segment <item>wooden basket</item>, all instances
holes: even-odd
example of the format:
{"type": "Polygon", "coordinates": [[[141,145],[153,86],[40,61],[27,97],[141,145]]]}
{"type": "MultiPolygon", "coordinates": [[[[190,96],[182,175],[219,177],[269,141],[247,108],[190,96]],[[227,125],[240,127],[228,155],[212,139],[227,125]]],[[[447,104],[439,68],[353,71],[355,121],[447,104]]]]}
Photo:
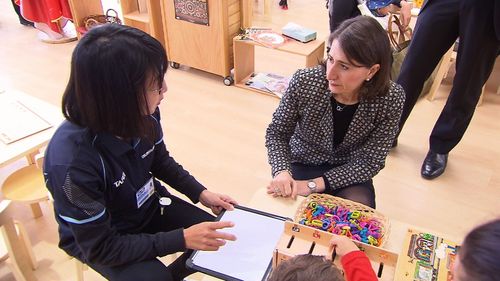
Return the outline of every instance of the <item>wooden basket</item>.
{"type": "Polygon", "coordinates": [[[115,10],[111,9],[106,10],[106,15],[92,15],[88,16],[83,19],[83,24],[85,28],[87,31],[96,26],[108,23],[113,23],[122,24],[121,20],[119,19],[118,14],[115,10]],[[115,13],[112,16],[111,13],[115,13]]]}
{"type": "Polygon", "coordinates": [[[304,200],[297,210],[295,216],[294,221],[298,223],[336,234],[345,235],[355,240],[376,246],[381,246],[385,243],[390,231],[390,223],[387,217],[375,210],[362,204],[349,200],[325,194],[321,194],[313,193],[304,200]]]}

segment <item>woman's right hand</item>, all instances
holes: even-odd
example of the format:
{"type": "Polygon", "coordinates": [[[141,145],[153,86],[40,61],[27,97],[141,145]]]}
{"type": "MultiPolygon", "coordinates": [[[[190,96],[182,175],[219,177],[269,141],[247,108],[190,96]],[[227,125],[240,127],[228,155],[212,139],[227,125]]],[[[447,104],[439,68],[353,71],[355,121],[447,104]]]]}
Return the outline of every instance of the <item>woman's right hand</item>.
{"type": "Polygon", "coordinates": [[[275,175],[275,176],[267,187],[267,194],[271,194],[275,197],[281,196],[284,197],[291,197],[295,199],[297,195],[297,186],[296,182],[288,171],[282,171],[275,175]]]}
{"type": "Polygon", "coordinates": [[[227,233],[217,231],[224,228],[233,227],[234,223],[227,221],[219,221],[217,222],[205,222],[194,225],[184,230],[184,237],[187,249],[197,250],[212,251],[216,251],[222,246],[226,244],[226,240],[235,241],[237,236],[227,233]]]}
{"type": "Polygon", "coordinates": [[[404,27],[408,27],[410,23],[411,19],[411,15],[412,3],[408,2],[403,0],[403,1],[400,2],[401,6],[400,13],[400,17],[401,23],[404,27]]]}

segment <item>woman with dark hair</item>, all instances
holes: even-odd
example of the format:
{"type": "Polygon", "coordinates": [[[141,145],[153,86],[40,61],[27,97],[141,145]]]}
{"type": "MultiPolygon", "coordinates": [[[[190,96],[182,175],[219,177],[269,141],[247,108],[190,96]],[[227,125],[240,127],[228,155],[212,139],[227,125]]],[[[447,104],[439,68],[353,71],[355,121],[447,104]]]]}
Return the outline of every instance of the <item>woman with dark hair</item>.
{"type": "Polygon", "coordinates": [[[474,229],[466,236],[455,260],[453,271],[453,281],[465,281],[469,280],[480,281],[500,281],[500,219],[496,219],[474,229]]]}
{"type": "Polygon", "coordinates": [[[331,46],[325,65],[299,70],[293,75],[288,89],[276,111],[266,133],[266,144],[273,177],[267,192],[276,196],[294,197],[298,194],[304,196],[316,192],[322,192],[359,202],[375,208],[375,195],[372,179],[384,166],[385,160],[398,129],[398,124],[404,101],[404,93],[401,87],[389,80],[391,57],[391,49],[387,34],[374,18],[360,16],[344,22],[331,36],[331,46]]]}
{"type": "Polygon", "coordinates": [[[228,196],[210,192],[171,157],[165,146],[158,107],[168,89],[164,79],[168,64],[165,50],[156,39],[135,28],[112,24],[91,29],[82,39],[73,52],[70,78],[63,97],[62,110],[67,120],[58,128],[47,148],[44,163],[44,174],[47,186],[54,199],[54,212],[59,225],[60,247],[70,255],[87,264],[109,280],[181,280],[191,272],[184,267],[191,250],[216,250],[225,244],[225,240],[235,240],[234,236],[217,230],[232,226],[232,222],[212,222],[213,216],[169,193],[160,180],[187,196],[194,203],[200,202],[217,214],[223,209],[231,209],[236,202],[228,196]],[[156,257],[186,251],[183,255],[167,267],[156,257]]]}

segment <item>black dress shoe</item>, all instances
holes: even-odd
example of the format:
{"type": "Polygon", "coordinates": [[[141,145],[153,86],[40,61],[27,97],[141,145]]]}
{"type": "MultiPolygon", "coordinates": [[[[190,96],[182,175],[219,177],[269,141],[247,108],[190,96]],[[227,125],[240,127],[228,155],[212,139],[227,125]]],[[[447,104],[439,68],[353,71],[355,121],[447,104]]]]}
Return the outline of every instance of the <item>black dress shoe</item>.
{"type": "Polygon", "coordinates": [[[429,151],[422,165],[421,170],[421,176],[426,179],[433,179],[441,175],[444,171],[446,167],[447,163],[448,154],[443,154],[435,153],[429,150],[429,151]]]}

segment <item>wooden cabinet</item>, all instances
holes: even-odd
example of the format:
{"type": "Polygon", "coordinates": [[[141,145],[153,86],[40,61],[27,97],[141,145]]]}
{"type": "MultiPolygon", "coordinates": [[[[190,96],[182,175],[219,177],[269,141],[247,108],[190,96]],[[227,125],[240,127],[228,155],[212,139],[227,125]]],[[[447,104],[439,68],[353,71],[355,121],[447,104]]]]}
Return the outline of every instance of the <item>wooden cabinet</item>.
{"type": "Polygon", "coordinates": [[[164,30],[162,17],[161,6],[160,2],[157,0],[120,0],[121,7],[123,15],[124,24],[140,29],[159,40],[165,47],[166,45],[163,29],[164,30]]]}
{"type": "MultiPolygon", "coordinates": [[[[70,0],[68,1],[72,13],[74,25],[78,32],[80,28],[85,28],[83,21],[84,18],[90,15],[96,15],[103,14],[103,10],[102,5],[100,0],[70,0]]],[[[77,32],[78,39],[82,38],[81,37],[81,33],[77,32]]]]}
{"type": "MultiPolygon", "coordinates": [[[[120,4],[123,16],[124,17],[119,17],[123,20],[123,24],[138,28],[158,39],[166,47],[164,36],[162,15],[160,2],[157,0],[120,0],[120,4]]],[[[72,12],[75,28],[84,27],[83,20],[86,17],[90,15],[101,15],[106,13],[103,10],[101,0],[69,0],[70,7],[72,12]]],[[[79,39],[81,36],[80,32],[78,32],[79,39]]]]}
{"type": "Polygon", "coordinates": [[[196,24],[189,21],[179,19],[176,13],[174,0],[161,0],[162,6],[164,33],[166,40],[166,47],[168,55],[173,67],[177,68],[180,64],[185,65],[208,72],[225,77],[224,84],[231,85],[233,80],[230,75],[230,72],[233,67],[233,37],[239,33],[241,27],[249,26],[251,24],[252,0],[207,0],[208,12],[208,25],[196,24]]]}
{"type": "MultiPolygon", "coordinates": [[[[225,77],[224,83],[229,86],[234,81],[230,75],[233,64],[233,39],[239,32],[242,27],[250,27],[253,8],[253,0],[207,0],[208,12],[208,25],[197,24],[176,18],[175,4],[173,0],[120,0],[124,24],[138,28],[158,39],[164,46],[173,67],[178,68],[182,64],[225,77]]],[[[90,15],[99,14],[104,14],[100,0],[69,0],[76,26],[83,26],[83,18],[90,15]]]]}

